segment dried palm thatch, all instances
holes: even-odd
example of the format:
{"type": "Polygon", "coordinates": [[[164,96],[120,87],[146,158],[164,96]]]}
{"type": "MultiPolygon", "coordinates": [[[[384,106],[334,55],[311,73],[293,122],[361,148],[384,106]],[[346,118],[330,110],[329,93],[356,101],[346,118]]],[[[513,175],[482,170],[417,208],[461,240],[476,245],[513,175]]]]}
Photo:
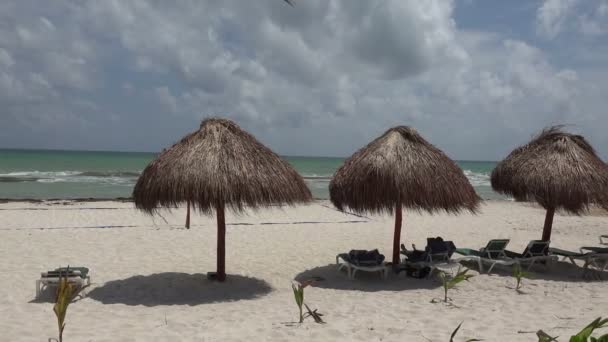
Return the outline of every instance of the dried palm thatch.
{"type": "Polygon", "coordinates": [[[399,250],[402,207],[430,212],[443,211],[457,213],[464,209],[475,212],[479,204],[480,199],[460,168],[440,150],[428,142],[412,128],[405,126],[399,126],[390,129],[346,160],[336,172],[330,184],[330,197],[333,204],[340,210],[348,208],[356,212],[367,213],[395,212],[396,219],[393,252],[393,263],[399,263],[399,250]]]}
{"type": "Polygon", "coordinates": [[[543,240],[550,240],[553,216],[556,209],[562,209],[574,214],[580,214],[586,212],[593,203],[608,209],[608,167],[596,154],[592,146],[581,136],[568,133],[563,131],[561,126],[555,126],[543,130],[540,134],[527,144],[513,150],[504,160],[500,162],[492,172],[491,181],[492,187],[495,191],[512,196],[519,201],[536,201],[547,210],[543,235],[543,240]]]}
{"type": "Polygon", "coordinates": [[[224,213],[225,207],[241,213],[245,207],[256,208],[279,204],[293,205],[297,203],[310,201],[312,196],[303,179],[289,164],[242,129],[232,121],[218,118],[211,118],[203,121],[199,130],[187,135],[171,147],[165,150],[145,168],[134,188],[133,195],[136,207],[152,214],[160,207],[174,207],[181,203],[186,202],[194,208],[209,215],[215,210],[217,214],[218,224],[218,279],[224,280],[224,238],[225,232],[224,213]]]}

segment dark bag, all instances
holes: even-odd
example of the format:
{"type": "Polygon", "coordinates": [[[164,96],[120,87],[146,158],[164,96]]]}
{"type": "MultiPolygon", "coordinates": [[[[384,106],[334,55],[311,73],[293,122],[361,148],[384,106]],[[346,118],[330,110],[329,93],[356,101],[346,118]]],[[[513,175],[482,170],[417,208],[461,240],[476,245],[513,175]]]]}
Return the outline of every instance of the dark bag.
{"type": "Polygon", "coordinates": [[[364,250],[351,250],[349,253],[349,258],[354,265],[367,266],[373,266],[380,265],[384,261],[385,257],[384,255],[380,254],[378,250],[376,249],[370,251],[364,250]]]}

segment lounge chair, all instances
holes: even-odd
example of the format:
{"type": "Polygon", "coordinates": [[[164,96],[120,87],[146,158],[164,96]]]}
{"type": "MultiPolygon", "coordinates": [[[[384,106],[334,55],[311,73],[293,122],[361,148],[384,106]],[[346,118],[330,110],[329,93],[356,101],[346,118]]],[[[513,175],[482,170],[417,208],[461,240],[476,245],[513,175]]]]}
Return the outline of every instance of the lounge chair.
{"type": "Polygon", "coordinates": [[[452,264],[451,257],[456,249],[455,244],[451,241],[445,241],[440,237],[435,238],[427,238],[427,245],[424,251],[420,250],[407,250],[404,244],[401,244],[401,253],[405,258],[399,267],[399,271],[405,271],[409,274],[416,270],[421,274],[428,276],[432,273],[433,269],[452,264]],[[428,272],[419,272],[427,268],[428,272]]]}
{"type": "Polygon", "coordinates": [[[600,244],[607,245],[608,245],[608,235],[601,235],[599,236],[600,244]]]}
{"type": "MultiPolygon", "coordinates": [[[[593,266],[603,271],[608,270],[608,251],[604,252],[574,252],[566,250],[555,248],[550,248],[549,251],[552,255],[562,256],[564,260],[568,259],[572,264],[577,265],[575,261],[580,260],[584,262],[583,267],[583,274],[589,270],[589,266],[593,266]]],[[[608,250],[608,248],[604,249],[608,250]]]]}
{"type": "Polygon", "coordinates": [[[608,247],[593,247],[588,246],[584,247],[581,247],[580,249],[582,254],[584,251],[588,251],[596,253],[608,253],[608,247]]]}
{"type": "Polygon", "coordinates": [[[483,267],[483,263],[490,264],[488,271],[490,274],[495,265],[509,266],[515,264],[515,260],[507,258],[504,250],[510,241],[509,239],[494,239],[489,241],[485,247],[478,250],[466,248],[458,248],[455,252],[463,256],[455,260],[460,261],[472,260],[477,261],[480,273],[484,271],[483,267]]]}
{"type": "Polygon", "coordinates": [[[538,263],[544,263],[548,266],[552,263],[558,260],[557,256],[549,254],[549,247],[550,241],[532,240],[524,250],[521,254],[506,250],[505,251],[506,256],[514,260],[521,265],[528,265],[527,269],[530,270],[534,264],[538,263]]]}
{"type": "Polygon", "coordinates": [[[48,286],[56,286],[59,284],[62,277],[67,277],[68,282],[79,286],[90,285],[91,281],[91,278],[89,274],[89,269],[85,267],[63,267],[50,271],[41,273],[40,279],[36,280],[36,299],[40,296],[42,290],[48,286]]]}
{"type": "Polygon", "coordinates": [[[385,257],[376,250],[369,251],[357,250],[352,250],[348,253],[341,253],[336,256],[336,262],[339,272],[342,268],[346,268],[348,277],[348,278],[353,280],[357,271],[370,272],[380,272],[383,279],[386,279],[388,275],[389,269],[388,265],[384,261],[385,257]]]}
{"type": "Polygon", "coordinates": [[[424,251],[416,250],[415,249],[411,251],[406,249],[404,244],[401,244],[401,255],[405,256],[406,262],[414,263],[419,262],[434,263],[449,262],[452,255],[456,249],[455,244],[451,241],[445,241],[440,237],[435,238],[427,238],[427,245],[424,251]]]}

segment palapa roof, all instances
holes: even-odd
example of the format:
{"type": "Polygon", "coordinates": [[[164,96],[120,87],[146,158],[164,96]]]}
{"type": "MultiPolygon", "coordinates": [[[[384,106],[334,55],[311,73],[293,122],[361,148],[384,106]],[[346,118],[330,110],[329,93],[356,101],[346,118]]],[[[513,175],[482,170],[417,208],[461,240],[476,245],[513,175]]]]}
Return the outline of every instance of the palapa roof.
{"type": "Polygon", "coordinates": [[[390,129],[346,160],[336,172],[330,184],[330,194],[332,203],[341,211],[347,207],[357,212],[394,212],[396,204],[416,210],[458,212],[463,209],[476,212],[480,199],[461,169],[447,155],[424,139],[412,128],[405,126],[399,126],[390,129]]]}
{"type": "Polygon", "coordinates": [[[211,118],[202,121],[199,130],[187,135],[180,141],[164,151],[144,169],[134,188],[133,195],[137,208],[152,212],[158,207],[171,207],[189,200],[194,208],[209,214],[219,204],[238,212],[243,210],[244,206],[255,208],[277,204],[293,204],[312,200],[312,196],[304,181],[291,165],[229,119],[211,118]]]}
{"type": "Polygon", "coordinates": [[[562,126],[554,126],[544,130],[530,142],[512,151],[504,160],[500,162],[492,172],[491,181],[492,187],[495,191],[512,196],[519,201],[536,201],[546,208],[562,208],[569,212],[577,214],[586,211],[591,203],[595,203],[608,209],[608,166],[599,158],[591,145],[581,136],[562,131],[562,126]]]}

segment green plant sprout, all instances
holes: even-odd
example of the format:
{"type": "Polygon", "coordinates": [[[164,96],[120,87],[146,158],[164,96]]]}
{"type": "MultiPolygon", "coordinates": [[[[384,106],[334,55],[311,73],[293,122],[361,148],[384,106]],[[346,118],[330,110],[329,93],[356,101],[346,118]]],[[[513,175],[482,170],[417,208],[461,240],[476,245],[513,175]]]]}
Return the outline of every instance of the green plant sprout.
{"type": "Polygon", "coordinates": [[[515,263],[513,267],[513,276],[516,280],[516,285],[515,290],[519,293],[521,294],[521,288],[523,285],[523,278],[527,278],[529,277],[529,273],[522,270],[521,266],[519,263],[515,263]]]}
{"type": "MultiPolygon", "coordinates": [[[[572,335],[568,342],[608,342],[608,334],[605,334],[599,337],[593,337],[591,336],[595,330],[608,327],[608,318],[603,320],[600,316],[584,328],[577,334],[573,336],[572,335]]],[[[556,342],[558,337],[552,337],[540,329],[536,334],[538,338],[538,342],[556,342]]]]}
{"type": "Polygon", "coordinates": [[[557,336],[555,337],[553,337],[549,335],[542,330],[538,330],[536,334],[538,338],[538,342],[556,342],[557,340],[557,336]]]}
{"type": "Polygon", "coordinates": [[[316,323],[324,324],[325,323],[321,317],[324,315],[316,311],[318,309],[312,310],[304,303],[304,289],[314,283],[317,279],[310,279],[302,282],[292,281],[292,289],[294,294],[294,298],[298,307],[299,313],[299,323],[303,323],[305,318],[312,317],[316,323]],[[306,315],[303,311],[304,306],[307,311],[306,315]]]}
{"type": "Polygon", "coordinates": [[[571,337],[569,341],[572,342],[608,342],[608,334],[605,334],[600,337],[596,338],[591,336],[594,330],[608,327],[608,319],[603,319],[599,317],[592,322],[576,335],[571,337]]]}
{"type": "Polygon", "coordinates": [[[304,288],[309,285],[307,284],[302,284],[298,282],[294,281],[293,283],[292,281],[292,288],[294,295],[295,300],[299,310],[299,323],[303,323],[304,319],[303,311],[304,295],[304,288]]]}
{"type": "MultiPolygon", "coordinates": [[[[448,291],[453,288],[459,283],[463,281],[467,281],[475,275],[467,274],[470,269],[463,269],[462,271],[460,267],[456,275],[452,276],[444,271],[437,269],[435,271],[437,275],[440,279],[442,283],[444,291],[444,297],[443,302],[447,303],[450,299],[448,296],[448,291]]],[[[435,300],[432,301],[435,302],[435,300]]]]}

